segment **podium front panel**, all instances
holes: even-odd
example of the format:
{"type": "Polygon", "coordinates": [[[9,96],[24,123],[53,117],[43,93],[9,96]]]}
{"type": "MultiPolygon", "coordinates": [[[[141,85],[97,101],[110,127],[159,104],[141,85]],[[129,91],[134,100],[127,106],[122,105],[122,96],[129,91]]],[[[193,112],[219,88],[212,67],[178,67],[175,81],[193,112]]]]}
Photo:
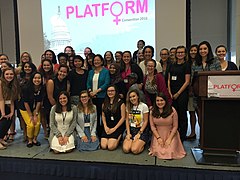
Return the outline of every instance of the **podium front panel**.
{"type": "Polygon", "coordinates": [[[240,100],[234,99],[225,100],[219,99],[212,99],[210,98],[203,101],[204,104],[203,115],[201,131],[201,148],[207,150],[217,150],[236,151],[240,151],[240,100]]]}

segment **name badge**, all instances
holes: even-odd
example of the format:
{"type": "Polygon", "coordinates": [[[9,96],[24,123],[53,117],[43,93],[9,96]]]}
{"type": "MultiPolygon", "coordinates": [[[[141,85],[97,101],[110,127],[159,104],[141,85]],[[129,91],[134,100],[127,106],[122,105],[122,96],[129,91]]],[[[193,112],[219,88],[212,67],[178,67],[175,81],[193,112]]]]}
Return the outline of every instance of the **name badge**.
{"type": "Polygon", "coordinates": [[[135,123],[131,123],[130,126],[132,127],[136,127],[136,124],[135,123]]]}
{"type": "Polygon", "coordinates": [[[177,76],[172,76],[171,80],[172,79],[173,80],[177,80],[177,76]]]}
{"type": "Polygon", "coordinates": [[[124,83],[128,83],[128,79],[124,79],[124,83]]]}
{"type": "Polygon", "coordinates": [[[84,123],[84,127],[90,127],[90,123],[84,123]]]}
{"type": "Polygon", "coordinates": [[[112,116],[111,115],[111,120],[114,121],[114,117],[112,116]]]}

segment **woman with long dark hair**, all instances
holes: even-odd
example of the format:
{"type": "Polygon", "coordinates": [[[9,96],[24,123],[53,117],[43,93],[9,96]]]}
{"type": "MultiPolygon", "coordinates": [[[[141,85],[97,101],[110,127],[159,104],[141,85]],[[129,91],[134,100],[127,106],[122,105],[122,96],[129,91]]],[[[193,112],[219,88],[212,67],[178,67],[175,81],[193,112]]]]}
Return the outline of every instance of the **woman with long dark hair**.
{"type": "Polygon", "coordinates": [[[110,85],[107,89],[107,95],[104,101],[103,106],[102,119],[104,127],[101,140],[101,148],[104,149],[112,150],[116,149],[119,143],[121,137],[125,129],[125,123],[124,125],[125,117],[125,105],[121,99],[120,98],[117,90],[115,86],[114,85],[110,85]]]}
{"type": "Polygon", "coordinates": [[[42,75],[38,72],[35,72],[31,77],[28,83],[22,87],[22,91],[21,95],[22,95],[21,99],[20,108],[20,112],[24,121],[25,122],[27,127],[26,130],[28,140],[27,147],[31,148],[33,145],[40,146],[41,144],[37,139],[40,129],[40,112],[43,98],[44,90],[43,83],[43,79],[42,75]]]}
{"type": "Polygon", "coordinates": [[[176,110],[168,103],[168,99],[167,98],[164,94],[160,92],[161,93],[157,93],[153,107],[151,111],[150,112],[150,124],[153,134],[150,147],[149,150],[149,155],[153,156],[157,156],[160,159],[179,159],[183,158],[186,154],[185,150],[184,150],[177,128],[178,130],[178,116],[176,110]]]}
{"type": "Polygon", "coordinates": [[[55,105],[51,108],[50,117],[50,135],[49,139],[50,147],[54,152],[54,153],[67,152],[71,152],[75,147],[73,134],[76,127],[77,111],[77,107],[73,105],[72,107],[69,96],[69,93],[65,91],[61,91],[63,92],[60,92],[55,105]]]}

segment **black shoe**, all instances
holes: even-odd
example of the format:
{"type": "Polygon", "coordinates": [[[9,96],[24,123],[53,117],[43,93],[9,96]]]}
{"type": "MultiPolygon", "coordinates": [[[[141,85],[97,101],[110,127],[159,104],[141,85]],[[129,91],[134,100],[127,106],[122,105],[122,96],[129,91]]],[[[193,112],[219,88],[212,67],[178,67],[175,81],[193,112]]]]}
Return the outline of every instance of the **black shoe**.
{"type": "Polygon", "coordinates": [[[27,146],[29,148],[33,147],[33,143],[28,143],[27,146]]]}
{"type": "Polygon", "coordinates": [[[37,146],[41,146],[41,143],[38,141],[34,142],[33,141],[33,145],[37,146]]]}

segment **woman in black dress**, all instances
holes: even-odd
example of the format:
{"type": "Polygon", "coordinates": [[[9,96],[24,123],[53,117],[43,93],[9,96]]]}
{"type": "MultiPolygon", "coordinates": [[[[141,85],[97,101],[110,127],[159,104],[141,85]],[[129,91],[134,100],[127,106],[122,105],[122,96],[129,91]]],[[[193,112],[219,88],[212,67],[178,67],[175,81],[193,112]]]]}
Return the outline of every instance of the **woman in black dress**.
{"type": "Polygon", "coordinates": [[[103,104],[102,117],[104,128],[102,135],[101,142],[101,148],[104,149],[112,150],[116,149],[119,143],[121,137],[125,129],[125,123],[124,125],[125,119],[125,105],[121,99],[120,100],[119,95],[115,86],[113,85],[112,85],[107,88],[107,95],[105,99],[103,104]]]}

